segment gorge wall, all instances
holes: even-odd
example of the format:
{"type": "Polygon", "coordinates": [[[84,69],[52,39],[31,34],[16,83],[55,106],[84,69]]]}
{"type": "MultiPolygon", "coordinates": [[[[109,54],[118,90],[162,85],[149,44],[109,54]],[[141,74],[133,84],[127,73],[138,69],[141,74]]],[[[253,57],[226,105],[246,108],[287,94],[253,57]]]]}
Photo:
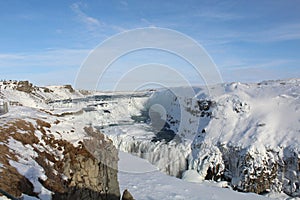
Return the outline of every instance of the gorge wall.
{"type": "Polygon", "coordinates": [[[23,119],[12,119],[1,125],[0,132],[1,141],[0,146],[1,151],[0,164],[1,162],[0,175],[1,179],[0,186],[2,190],[15,197],[20,197],[24,194],[41,198],[42,199],[88,199],[115,200],[120,199],[120,194],[117,176],[117,167],[118,155],[117,151],[110,140],[100,133],[95,131],[91,128],[84,128],[89,138],[85,141],[76,145],[66,140],[53,137],[50,130],[51,124],[38,119],[32,119],[28,121],[23,119]],[[85,146],[89,144],[89,149],[85,146]]]}

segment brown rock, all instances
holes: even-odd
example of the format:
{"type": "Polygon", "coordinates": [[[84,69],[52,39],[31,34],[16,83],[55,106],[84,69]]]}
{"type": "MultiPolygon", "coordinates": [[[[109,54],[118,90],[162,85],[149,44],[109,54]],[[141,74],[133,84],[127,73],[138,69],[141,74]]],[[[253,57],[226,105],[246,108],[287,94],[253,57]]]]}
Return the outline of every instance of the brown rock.
{"type": "Polygon", "coordinates": [[[134,198],[133,197],[127,189],[125,189],[122,196],[122,200],[134,200],[134,198]]]}
{"type": "Polygon", "coordinates": [[[16,90],[28,93],[31,93],[34,89],[33,84],[28,81],[19,81],[17,85],[16,90]]]}
{"type": "Polygon", "coordinates": [[[68,84],[69,85],[64,85],[64,88],[68,89],[71,93],[75,92],[75,91],[72,86],[68,84]]]}

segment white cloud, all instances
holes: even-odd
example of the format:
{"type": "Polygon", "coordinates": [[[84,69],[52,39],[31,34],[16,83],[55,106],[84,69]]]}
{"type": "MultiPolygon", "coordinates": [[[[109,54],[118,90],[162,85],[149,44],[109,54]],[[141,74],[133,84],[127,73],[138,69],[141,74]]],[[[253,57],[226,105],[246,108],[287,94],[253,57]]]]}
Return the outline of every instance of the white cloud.
{"type": "Polygon", "coordinates": [[[224,21],[233,20],[241,19],[243,17],[241,16],[233,13],[229,13],[217,11],[208,10],[204,10],[195,14],[197,15],[195,16],[202,18],[212,20],[224,21]]]}
{"type": "Polygon", "coordinates": [[[24,57],[25,56],[14,54],[0,54],[0,57],[1,61],[11,59],[18,60],[19,59],[23,59],[24,57]]]}
{"type": "Polygon", "coordinates": [[[263,31],[262,34],[264,40],[269,41],[276,41],[295,40],[299,40],[300,38],[300,24],[296,23],[298,24],[289,24],[281,25],[272,28],[268,30],[263,31]]]}
{"type": "Polygon", "coordinates": [[[126,7],[128,6],[128,2],[123,0],[119,2],[121,3],[121,4],[126,7]]]}
{"type": "Polygon", "coordinates": [[[84,7],[84,4],[80,3],[74,3],[71,5],[71,9],[75,12],[80,22],[84,23],[87,27],[89,29],[94,29],[100,26],[101,26],[102,23],[97,19],[87,15],[86,13],[82,11],[82,7],[84,7]]]}
{"type": "Polygon", "coordinates": [[[286,65],[291,63],[293,61],[291,60],[278,59],[276,60],[266,61],[262,61],[254,63],[248,62],[237,61],[237,63],[229,65],[230,66],[224,67],[227,69],[225,70],[235,71],[240,70],[255,69],[270,68],[274,68],[274,67],[286,65]]]}
{"type": "Polygon", "coordinates": [[[222,76],[225,82],[233,82],[231,81],[238,82],[236,81],[243,82],[259,82],[265,80],[276,80],[283,79],[296,78],[300,75],[298,71],[294,71],[290,69],[286,69],[283,67],[276,69],[269,67],[265,67],[267,68],[250,68],[233,70],[231,71],[221,70],[222,76]]]}
{"type": "Polygon", "coordinates": [[[262,60],[253,62],[239,59],[235,59],[230,62],[228,59],[226,65],[220,67],[222,76],[226,82],[236,81],[247,82],[256,82],[264,80],[271,80],[279,79],[294,78],[299,76],[299,72],[291,70],[295,60],[278,59],[274,60],[262,60]]]}
{"type": "Polygon", "coordinates": [[[15,71],[24,68],[33,69],[30,71],[34,74],[35,68],[44,68],[46,69],[58,67],[62,68],[67,67],[79,67],[84,60],[87,56],[90,50],[84,49],[52,49],[39,52],[25,53],[7,54],[0,54],[0,69],[10,69],[10,71],[15,71]]]}
{"type": "Polygon", "coordinates": [[[81,65],[91,50],[85,49],[50,49],[40,52],[23,53],[11,54],[0,54],[0,77],[7,79],[29,80],[37,84],[59,84],[74,81],[76,77],[76,74],[80,68],[81,65]]]}
{"type": "MultiPolygon", "coordinates": [[[[106,22],[101,21],[96,18],[90,16],[86,13],[83,10],[83,9],[88,7],[88,5],[81,2],[76,2],[78,3],[74,3],[70,6],[74,13],[76,14],[77,18],[87,29],[85,32],[87,35],[89,39],[91,35],[93,38],[97,38],[105,36],[105,38],[109,37],[109,35],[106,35],[105,31],[112,30],[118,32],[122,32],[128,30],[118,25],[110,24],[104,23],[106,22]]],[[[124,6],[126,2],[120,3],[124,6]]]]}
{"type": "Polygon", "coordinates": [[[300,38],[300,24],[283,24],[279,25],[274,25],[270,27],[262,29],[257,29],[246,32],[242,30],[237,31],[233,30],[229,31],[225,30],[223,31],[221,30],[218,32],[216,37],[220,39],[220,40],[228,43],[235,41],[243,41],[254,42],[265,43],[276,42],[294,40],[299,40],[300,38]]]}
{"type": "Polygon", "coordinates": [[[140,21],[144,24],[146,24],[146,27],[154,28],[158,27],[152,23],[148,20],[144,18],[141,18],[140,21]]]}

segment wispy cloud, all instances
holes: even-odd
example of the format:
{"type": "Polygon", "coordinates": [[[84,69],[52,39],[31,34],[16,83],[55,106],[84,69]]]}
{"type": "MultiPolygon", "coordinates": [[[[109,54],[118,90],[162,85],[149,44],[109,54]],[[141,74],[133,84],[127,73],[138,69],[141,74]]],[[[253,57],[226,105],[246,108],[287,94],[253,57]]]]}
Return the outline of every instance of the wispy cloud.
{"type": "Polygon", "coordinates": [[[90,51],[91,50],[85,49],[50,49],[48,50],[28,53],[4,54],[0,54],[0,69],[9,69],[14,68],[15,70],[19,70],[22,68],[28,68],[37,69],[41,67],[59,68],[70,67],[78,68],[90,51]]]}
{"type": "Polygon", "coordinates": [[[276,60],[266,61],[262,61],[250,64],[252,63],[250,61],[246,62],[238,61],[238,63],[233,63],[230,65],[226,67],[226,70],[234,71],[237,70],[257,69],[268,68],[272,67],[272,68],[289,64],[289,63],[293,62],[292,60],[278,59],[276,60]]]}
{"type": "Polygon", "coordinates": [[[227,40],[230,39],[233,41],[237,41],[238,40],[243,41],[254,42],[265,43],[276,42],[294,40],[300,40],[300,24],[280,24],[278,25],[274,25],[264,29],[265,30],[254,30],[246,32],[242,31],[234,31],[233,30],[232,35],[227,35],[227,40]]]}
{"type": "Polygon", "coordinates": [[[250,68],[231,71],[221,70],[222,77],[225,82],[233,82],[231,81],[237,82],[235,81],[244,82],[257,82],[265,80],[270,80],[287,79],[292,78],[299,77],[300,74],[299,71],[295,71],[292,67],[285,67],[275,68],[269,67],[267,68],[250,68]]]}
{"type": "Polygon", "coordinates": [[[240,15],[235,14],[233,13],[229,13],[217,11],[208,10],[204,10],[195,14],[196,17],[199,17],[203,19],[210,20],[227,21],[232,20],[236,20],[244,18],[240,15]]]}
{"type": "Polygon", "coordinates": [[[84,12],[83,13],[82,7],[86,7],[86,5],[80,2],[76,2],[78,3],[73,3],[71,6],[71,8],[76,14],[80,22],[84,23],[87,27],[89,29],[94,29],[99,27],[102,23],[97,19],[88,15],[84,12]]]}
{"type": "Polygon", "coordinates": [[[261,34],[263,40],[266,41],[271,41],[269,42],[278,41],[295,40],[299,40],[300,38],[300,24],[298,23],[296,24],[286,24],[273,27],[268,30],[263,31],[261,34]]]}
{"type": "Polygon", "coordinates": [[[246,31],[242,29],[238,30],[228,30],[227,28],[223,29],[221,28],[217,30],[210,35],[206,35],[206,36],[202,38],[202,41],[205,46],[211,46],[215,47],[217,51],[220,51],[221,46],[227,45],[231,43],[241,42],[239,41],[254,43],[269,43],[282,42],[287,41],[300,40],[300,24],[283,24],[279,25],[271,25],[263,29],[263,30],[255,28],[246,31]]]}
{"type": "Polygon", "coordinates": [[[143,24],[147,24],[145,25],[149,27],[155,28],[156,26],[148,20],[144,18],[141,18],[140,20],[143,24]]]}
{"type": "MultiPolygon", "coordinates": [[[[114,30],[112,31],[119,32],[125,31],[128,29],[126,29],[121,26],[113,24],[108,24],[96,18],[92,17],[85,12],[83,10],[88,7],[88,5],[81,2],[76,2],[78,3],[74,3],[70,6],[74,13],[76,14],[77,18],[87,29],[88,34],[93,36],[94,37],[98,38],[99,36],[103,37],[101,36],[109,37],[109,35],[107,35],[103,32],[114,30]]],[[[124,1],[119,2],[124,6],[128,4],[126,3],[128,2],[124,1]]]]}
{"type": "Polygon", "coordinates": [[[299,72],[292,69],[296,61],[294,60],[283,59],[269,60],[263,60],[252,62],[248,60],[235,59],[230,62],[229,59],[225,66],[221,66],[220,69],[223,79],[227,82],[235,81],[248,82],[256,82],[264,80],[275,79],[282,79],[295,77],[299,76],[299,72]]]}
{"type": "Polygon", "coordinates": [[[121,5],[122,5],[126,7],[128,6],[128,2],[126,1],[122,0],[120,1],[121,5]]]}
{"type": "Polygon", "coordinates": [[[1,61],[6,60],[13,60],[11,59],[16,60],[23,59],[24,57],[24,56],[16,54],[0,54],[0,57],[1,61]]]}
{"type": "Polygon", "coordinates": [[[71,83],[76,79],[76,74],[80,68],[81,64],[87,56],[90,51],[89,49],[50,49],[42,51],[27,53],[5,54],[0,54],[0,77],[7,79],[16,79],[21,80],[28,79],[36,83],[41,84],[50,84],[71,83]]]}

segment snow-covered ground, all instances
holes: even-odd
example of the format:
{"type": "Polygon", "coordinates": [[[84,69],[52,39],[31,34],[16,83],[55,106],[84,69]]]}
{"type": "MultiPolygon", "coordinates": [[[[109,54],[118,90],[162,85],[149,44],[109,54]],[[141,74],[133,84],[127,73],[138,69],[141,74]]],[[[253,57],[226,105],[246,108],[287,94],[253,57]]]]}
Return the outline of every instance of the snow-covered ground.
{"type": "MultiPolygon", "coordinates": [[[[136,199],[265,199],[265,197],[249,193],[239,193],[233,190],[268,193],[269,197],[281,199],[292,199],[285,194],[300,196],[300,99],[300,79],[282,81],[268,81],[256,84],[231,83],[204,88],[198,87],[193,88],[194,95],[184,92],[186,88],[172,88],[168,90],[148,91],[132,94],[128,92],[110,93],[79,91],[73,91],[68,86],[34,87],[30,93],[16,90],[17,85],[12,83],[0,83],[2,100],[10,102],[9,112],[1,116],[1,124],[10,119],[17,118],[29,120],[36,118],[44,119],[51,124],[50,132],[56,138],[61,138],[71,142],[76,145],[86,137],[82,127],[93,126],[108,136],[119,150],[136,155],[136,157],[120,152],[119,173],[119,179],[121,191],[127,187],[136,199]],[[234,189],[221,188],[226,185],[234,189]]],[[[21,171],[18,163],[10,163],[21,171]]],[[[45,178],[43,172],[35,178],[45,178]]],[[[30,162],[30,158],[26,158],[23,162],[30,162]]],[[[42,191],[41,185],[35,185],[42,191]]]]}
{"type": "MultiPolygon", "coordinates": [[[[226,200],[231,200],[238,199],[248,200],[270,199],[261,195],[237,192],[230,189],[221,187],[227,185],[225,182],[219,184],[207,181],[202,183],[196,183],[184,181],[184,180],[169,176],[161,172],[147,161],[120,151],[119,156],[120,159],[119,164],[119,182],[121,191],[128,189],[136,199],[151,200],[157,199],[174,200],[217,200],[221,199],[226,200]]],[[[282,194],[272,194],[273,199],[293,199],[286,195],[282,194]]],[[[198,175],[196,171],[196,175],[191,178],[194,178],[198,175]]]]}

